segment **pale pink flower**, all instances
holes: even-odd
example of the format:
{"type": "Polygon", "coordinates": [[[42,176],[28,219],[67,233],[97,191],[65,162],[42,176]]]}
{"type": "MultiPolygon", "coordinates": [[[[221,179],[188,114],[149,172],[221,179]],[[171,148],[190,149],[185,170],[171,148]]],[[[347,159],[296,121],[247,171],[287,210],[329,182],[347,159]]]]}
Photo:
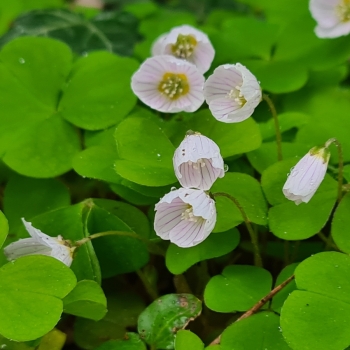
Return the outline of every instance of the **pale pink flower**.
{"type": "Polygon", "coordinates": [[[294,201],[298,205],[303,202],[308,203],[311,199],[317,190],[324,178],[327,170],[328,162],[330,157],[330,153],[326,147],[314,147],[298,162],[294,168],[292,168],[287,180],[283,187],[283,193],[287,199],[294,201]]]}
{"type": "Polygon", "coordinates": [[[214,200],[202,190],[196,189],[189,189],[181,188],[172,191],[167,194],[156,204],[155,208],[156,212],[155,216],[154,227],[156,234],[165,240],[169,240],[178,246],[183,248],[195,246],[205,240],[213,230],[216,222],[216,210],[214,200]]]}
{"type": "Polygon", "coordinates": [[[20,240],[13,243],[4,248],[4,253],[8,260],[14,260],[22,256],[33,255],[43,255],[50,256],[62,262],[69,267],[73,260],[73,252],[75,248],[70,246],[69,242],[64,240],[60,235],[57,238],[51,237],[45,234],[38,229],[34,228],[31,223],[26,221],[22,218],[23,223],[31,238],[20,239],[20,240]]]}
{"type": "Polygon", "coordinates": [[[309,6],[312,17],[316,20],[317,24],[315,31],[316,35],[321,38],[335,38],[341,36],[346,35],[350,33],[350,0],[310,0],[309,6]]]}
{"type": "Polygon", "coordinates": [[[212,75],[206,80],[204,87],[204,96],[214,117],[221,122],[230,123],[235,123],[243,121],[252,115],[256,106],[260,103],[262,96],[261,88],[255,76],[244,66],[239,63],[235,64],[228,64],[222,65],[215,69],[212,75]]]}
{"type": "Polygon", "coordinates": [[[186,60],[196,65],[198,69],[201,73],[205,73],[210,67],[215,55],[215,51],[207,35],[199,30],[188,25],[183,25],[174,28],[168,33],[166,33],[157,38],[152,47],[152,55],[171,55],[177,58],[186,60]]]}
{"type": "Polygon", "coordinates": [[[188,133],[175,152],[173,159],[173,163],[176,175],[181,185],[186,188],[196,188],[204,190],[209,190],[218,177],[222,178],[225,174],[224,167],[224,163],[218,146],[215,142],[199,133],[188,133]]]}
{"type": "Polygon", "coordinates": [[[190,112],[194,112],[203,104],[204,100],[203,91],[204,77],[193,64],[168,55],[161,55],[149,58],[141,65],[139,69],[132,77],[131,86],[133,91],[141,101],[150,107],[161,112],[172,113],[183,111],[190,112]]]}

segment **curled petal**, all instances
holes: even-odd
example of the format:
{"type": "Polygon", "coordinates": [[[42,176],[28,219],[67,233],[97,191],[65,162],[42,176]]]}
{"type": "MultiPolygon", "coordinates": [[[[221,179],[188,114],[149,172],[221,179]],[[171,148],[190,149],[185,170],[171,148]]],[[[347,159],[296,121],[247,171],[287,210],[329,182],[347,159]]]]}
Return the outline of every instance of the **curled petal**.
{"type": "Polygon", "coordinates": [[[238,63],[234,65],[223,65],[216,68],[213,74],[206,80],[204,87],[204,96],[214,117],[220,121],[228,123],[233,123],[240,122],[250,117],[261,100],[262,95],[259,83],[254,75],[245,67],[238,63]]]}
{"type": "Polygon", "coordinates": [[[173,162],[175,173],[181,185],[186,188],[196,188],[205,190],[209,190],[218,177],[223,177],[225,173],[224,170],[224,163],[220,153],[219,147],[210,139],[202,135],[195,133],[195,134],[186,136],[174,153],[173,162]]]}
{"type": "Polygon", "coordinates": [[[190,247],[200,243],[212,232],[216,222],[216,216],[215,203],[204,191],[196,189],[189,189],[181,188],[165,195],[155,207],[156,211],[154,226],[156,232],[162,239],[166,239],[181,247],[190,247]]]}

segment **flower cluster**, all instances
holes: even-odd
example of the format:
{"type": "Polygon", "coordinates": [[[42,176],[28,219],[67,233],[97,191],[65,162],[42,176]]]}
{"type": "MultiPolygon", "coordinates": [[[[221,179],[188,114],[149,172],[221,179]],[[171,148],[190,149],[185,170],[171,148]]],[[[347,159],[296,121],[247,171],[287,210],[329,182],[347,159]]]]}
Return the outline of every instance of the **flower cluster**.
{"type": "Polygon", "coordinates": [[[205,191],[209,190],[218,177],[223,177],[225,173],[223,159],[220,154],[220,150],[216,143],[210,139],[198,133],[189,132],[174,153],[173,162],[175,173],[180,183],[183,187],[179,189],[175,189],[168,193],[156,204],[155,208],[156,212],[154,224],[155,231],[162,239],[169,240],[180,247],[189,247],[197,245],[206,239],[212,231],[216,222],[216,213],[215,202],[205,191]]]}
{"type": "Polygon", "coordinates": [[[132,89],[141,101],[153,109],[166,113],[189,112],[194,112],[206,101],[213,115],[217,120],[227,123],[233,123],[240,122],[250,117],[261,100],[262,95],[259,83],[253,74],[245,67],[239,63],[222,65],[216,68],[213,74],[205,81],[203,74],[209,69],[216,53],[206,34],[188,25],[182,26],[173,28],[170,32],[162,35],[155,41],[152,47],[152,57],[145,60],[132,78],[131,85],[132,89]]]}

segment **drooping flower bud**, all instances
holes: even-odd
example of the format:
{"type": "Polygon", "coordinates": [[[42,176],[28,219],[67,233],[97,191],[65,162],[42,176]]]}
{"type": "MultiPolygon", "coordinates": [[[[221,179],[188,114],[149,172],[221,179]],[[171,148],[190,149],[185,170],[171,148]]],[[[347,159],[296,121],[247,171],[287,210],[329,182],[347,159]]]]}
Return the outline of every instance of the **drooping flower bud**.
{"type": "Polygon", "coordinates": [[[13,243],[4,248],[4,253],[8,260],[14,260],[22,256],[33,255],[43,255],[50,256],[62,262],[69,267],[72,263],[73,259],[73,252],[75,248],[70,245],[68,241],[64,240],[60,235],[56,238],[46,235],[38,229],[34,228],[31,223],[26,221],[22,218],[23,223],[31,238],[20,239],[20,240],[13,243]]]}
{"type": "Polygon", "coordinates": [[[155,206],[156,214],[155,216],[154,227],[156,234],[165,240],[169,240],[178,246],[183,248],[195,246],[205,240],[213,230],[216,222],[216,210],[214,200],[202,190],[180,188],[180,189],[172,191],[165,195],[155,206]]]}
{"type": "Polygon", "coordinates": [[[218,177],[223,177],[225,173],[224,168],[224,163],[218,146],[215,142],[199,133],[188,133],[184,139],[176,150],[173,158],[173,162],[175,173],[181,185],[186,188],[196,188],[204,190],[209,190],[218,177]]]}
{"type": "Polygon", "coordinates": [[[315,193],[323,180],[326,174],[330,153],[326,146],[324,147],[314,147],[301,159],[291,171],[286,182],[283,187],[283,192],[286,198],[293,201],[298,205],[303,202],[308,203],[315,193]]]}

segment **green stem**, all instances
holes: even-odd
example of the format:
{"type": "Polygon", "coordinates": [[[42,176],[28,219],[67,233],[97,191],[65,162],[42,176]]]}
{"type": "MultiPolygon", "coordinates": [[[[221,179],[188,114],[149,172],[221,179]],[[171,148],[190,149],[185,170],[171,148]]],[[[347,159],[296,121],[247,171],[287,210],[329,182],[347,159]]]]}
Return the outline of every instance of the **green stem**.
{"type": "Polygon", "coordinates": [[[324,235],[321,231],[316,234],[322,239],[320,240],[324,241],[326,243],[325,250],[328,250],[329,247],[333,248],[334,250],[339,251],[339,249],[332,241],[331,237],[326,237],[328,236],[324,235]]]}
{"type": "Polygon", "coordinates": [[[219,196],[228,198],[229,199],[234,203],[239,210],[242,216],[250,236],[254,251],[254,260],[255,266],[263,267],[261,266],[263,266],[261,257],[259,247],[258,237],[251,224],[243,208],[240,204],[237,199],[230,195],[226,193],[222,192],[217,192],[212,194],[215,197],[219,197],[219,196]]]}
{"type": "Polygon", "coordinates": [[[127,237],[131,237],[139,240],[146,244],[150,252],[154,253],[155,254],[165,256],[165,253],[163,249],[153,242],[152,242],[133,232],[119,231],[106,231],[104,232],[96,233],[77,241],[74,244],[77,248],[86,243],[94,239],[102,237],[115,235],[120,236],[127,237]]]}
{"type": "Polygon", "coordinates": [[[140,269],[136,271],[136,272],[143,284],[148,294],[151,298],[152,300],[156,300],[158,297],[158,293],[149,281],[141,269],[140,269]]]}
{"type": "Polygon", "coordinates": [[[277,149],[277,157],[278,161],[281,161],[283,157],[282,154],[282,139],[281,134],[278,117],[276,109],[273,102],[270,97],[266,94],[262,95],[263,100],[265,100],[268,105],[272,115],[274,121],[276,137],[277,149]]]}

